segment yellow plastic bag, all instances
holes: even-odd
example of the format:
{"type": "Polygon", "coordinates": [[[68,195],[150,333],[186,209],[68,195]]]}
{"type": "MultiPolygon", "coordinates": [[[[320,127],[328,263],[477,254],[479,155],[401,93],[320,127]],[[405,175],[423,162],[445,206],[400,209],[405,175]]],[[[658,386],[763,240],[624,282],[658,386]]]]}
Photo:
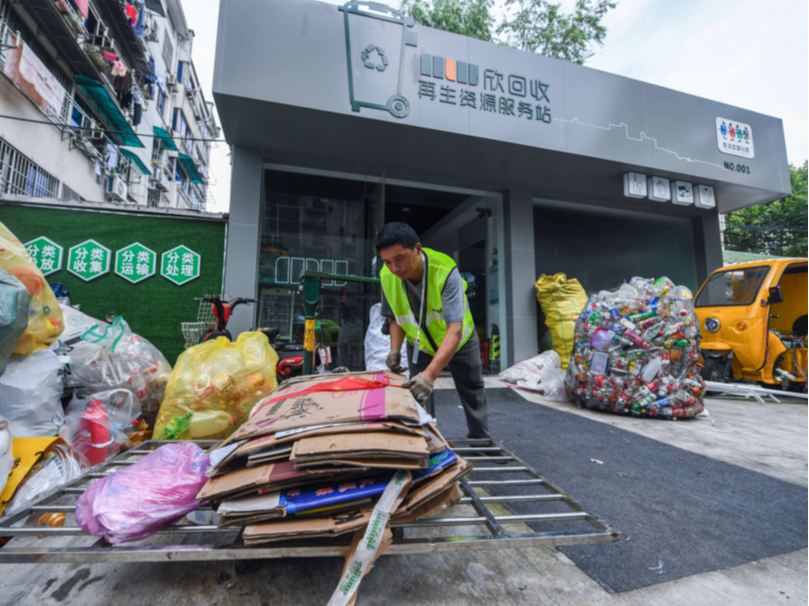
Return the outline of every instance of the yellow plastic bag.
{"type": "Polygon", "coordinates": [[[574,332],[576,319],[586,305],[588,298],[579,281],[575,279],[568,279],[564,273],[559,273],[553,276],[541,275],[535,285],[537,293],[537,298],[546,317],[546,324],[551,333],[554,349],[560,356],[562,369],[566,369],[569,363],[575,339],[574,332]]]}
{"type": "Polygon", "coordinates": [[[235,343],[223,337],[190,348],[181,354],[167,383],[164,399],[157,417],[153,439],[222,439],[230,435],[246,420],[255,403],[277,386],[276,367],[278,356],[263,333],[257,332],[241,333],[235,343]]]}
{"type": "Polygon", "coordinates": [[[29,307],[28,327],[15,346],[13,353],[27,355],[46,348],[58,339],[64,329],[64,325],[62,311],[50,286],[23,245],[6,226],[0,223],[0,267],[16,277],[24,284],[31,296],[29,307]]]}

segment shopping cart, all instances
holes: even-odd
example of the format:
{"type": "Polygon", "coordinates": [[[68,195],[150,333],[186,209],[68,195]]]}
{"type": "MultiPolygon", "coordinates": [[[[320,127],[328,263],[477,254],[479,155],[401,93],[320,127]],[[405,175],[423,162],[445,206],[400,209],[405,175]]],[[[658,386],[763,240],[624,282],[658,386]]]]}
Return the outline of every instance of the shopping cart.
{"type": "Polygon", "coordinates": [[[410,113],[410,103],[402,94],[406,46],[417,47],[417,33],[408,30],[416,24],[412,17],[405,17],[402,13],[383,4],[364,0],[351,0],[339,8],[344,14],[350,99],[352,110],[358,112],[364,107],[389,111],[394,117],[403,118],[410,113]],[[398,40],[398,33],[391,28],[401,28],[402,32],[400,52],[397,57],[395,51],[388,54],[385,49],[387,41],[398,40]],[[352,52],[352,40],[355,46],[352,52]]]}

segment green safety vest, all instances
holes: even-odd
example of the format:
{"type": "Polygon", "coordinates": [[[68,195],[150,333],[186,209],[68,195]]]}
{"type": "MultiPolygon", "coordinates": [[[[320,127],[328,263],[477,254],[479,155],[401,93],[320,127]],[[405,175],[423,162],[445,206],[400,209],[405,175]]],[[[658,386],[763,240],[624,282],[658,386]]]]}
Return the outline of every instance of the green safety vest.
{"type": "MultiPolygon", "coordinates": [[[[452,258],[442,253],[426,248],[421,249],[427,259],[422,280],[427,280],[425,287],[425,303],[421,328],[417,325],[420,309],[411,310],[404,283],[386,267],[382,268],[380,277],[383,291],[398,324],[403,330],[409,343],[414,347],[418,339],[420,350],[434,357],[447,332],[447,325],[442,314],[443,306],[442,293],[449,274],[457,266],[452,258]]],[[[464,292],[464,314],[461,340],[456,351],[466,344],[474,331],[474,321],[464,292]]],[[[467,285],[464,279],[464,291],[467,285]]]]}

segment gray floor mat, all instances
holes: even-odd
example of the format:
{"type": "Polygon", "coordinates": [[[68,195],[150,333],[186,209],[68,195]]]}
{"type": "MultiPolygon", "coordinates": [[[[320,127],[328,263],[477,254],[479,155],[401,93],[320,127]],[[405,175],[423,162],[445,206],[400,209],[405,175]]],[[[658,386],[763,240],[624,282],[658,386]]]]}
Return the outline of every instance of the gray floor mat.
{"type": "MultiPolygon", "coordinates": [[[[807,547],[807,488],[678,448],[599,422],[527,401],[509,388],[488,389],[490,434],[543,475],[623,534],[617,543],[560,547],[561,551],[609,592],[622,592],[699,573],[708,572],[807,547]],[[591,459],[603,460],[603,465],[591,463],[591,459]]],[[[436,411],[441,431],[447,436],[466,436],[465,420],[455,389],[436,390],[436,411]]],[[[519,503],[509,506],[516,514],[525,511],[519,503]]],[[[653,419],[638,419],[638,423],[671,422],[653,419]]]]}

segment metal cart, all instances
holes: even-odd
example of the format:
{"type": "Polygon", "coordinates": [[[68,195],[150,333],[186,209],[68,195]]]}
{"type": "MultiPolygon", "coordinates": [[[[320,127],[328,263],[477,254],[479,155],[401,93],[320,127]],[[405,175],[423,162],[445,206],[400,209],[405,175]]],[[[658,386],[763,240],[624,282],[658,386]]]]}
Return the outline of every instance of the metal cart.
{"type": "Polygon", "coordinates": [[[410,104],[402,93],[406,46],[417,47],[417,34],[409,30],[416,24],[412,18],[403,16],[400,12],[383,4],[364,0],[352,0],[339,8],[344,14],[350,101],[353,112],[358,112],[364,107],[389,111],[395,118],[404,118],[410,113],[410,104]],[[394,51],[388,54],[379,41],[392,39],[391,33],[384,31],[392,27],[402,28],[401,48],[398,57],[394,51]],[[352,52],[352,40],[355,46],[352,52]]]}
{"type": "MultiPolygon", "coordinates": [[[[542,477],[527,464],[497,443],[489,440],[450,439],[454,451],[475,464],[473,471],[460,481],[463,497],[460,503],[433,516],[410,523],[393,526],[394,542],[385,555],[595,543],[616,541],[621,535],[595,514],[587,511],[570,496],[542,477]],[[516,503],[531,511],[517,514],[503,508],[516,503]]],[[[241,540],[241,529],[227,529],[183,523],[172,525],[145,540],[129,544],[113,545],[85,534],[75,523],[75,504],[90,482],[136,462],[151,450],[168,442],[149,440],[92,469],[79,478],[45,496],[27,510],[0,521],[0,536],[15,536],[0,552],[0,563],[40,563],[151,562],[255,559],[291,557],[345,556],[352,535],[325,540],[291,541],[246,547],[241,540]],[[36,521],[41,515],[60,512],[66,515],[65,527],[36,527],[36,521]],[[11,525],[27,519],[24,526],[15,528],[11,525]]],[[[214,442],[198,441],[201,448],[210,447],[214,442]]]]}

